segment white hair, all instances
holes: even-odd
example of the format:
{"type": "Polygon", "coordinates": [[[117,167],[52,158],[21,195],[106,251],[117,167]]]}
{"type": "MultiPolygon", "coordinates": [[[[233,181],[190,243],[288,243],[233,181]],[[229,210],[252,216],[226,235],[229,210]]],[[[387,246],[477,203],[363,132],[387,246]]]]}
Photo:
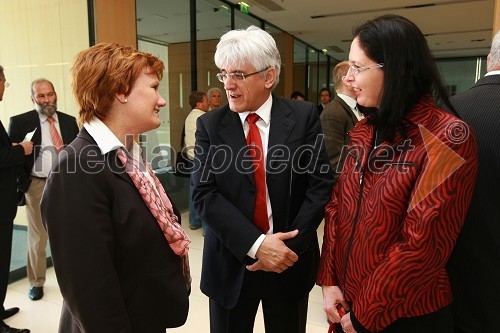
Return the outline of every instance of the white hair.
{"type": "MultiPolygon", "coordinates": [[[[259,28],[253,25],[245,29],[232,30],[223,35],[220,39],[214,56],[214,60],[217,67],[221,69],[231,66],[244,66],[246,63],[252,65],[257,71],[269,68],[275,68],[276,72],[276,79],[272,88],[274,89],[278,83],[281,65],[281,60],[279,52],[274,39],[270,34],[259,28]]],[[[260,74],[264,76],[265,72],[260,74]]]]}
{"type": "Polygon", "coordinates": [[[493,39],[491,48],[490,53],[490,57],[488,67],[488,71],[491,71],[495,69],[500,69],[500,29],[495,35],[493,39]]]}
{"type": "Polygon", "coordinates": [[[207,97],[210,98],[210,96],[212,93],[213,92],[217,92],[222,95],[222,90],[216,87],[214,87],[210,88],[207,92],[207,97]]]}

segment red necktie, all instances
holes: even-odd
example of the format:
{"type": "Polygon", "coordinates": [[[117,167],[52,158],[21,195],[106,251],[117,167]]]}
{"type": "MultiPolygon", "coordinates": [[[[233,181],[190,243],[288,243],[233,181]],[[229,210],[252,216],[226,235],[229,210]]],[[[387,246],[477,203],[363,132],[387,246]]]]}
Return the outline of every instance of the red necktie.
{"type": "Polygon", "coordinates": [[[266,193],[265,171],[263,150],[261,137],[256,122],[261,118],[256,114],[251,112],[246,119],[249,125],[249,131],[247,137],[247,144],[249,148],[249,153],[253,160],[252,162],[254,169],[254,177],[256,188],[256,199],[254,213],[254,222],[261,231],[265,234],[269,229],[269,223],[267,210],[266,193]]]}
{"type": "Polygon", "coordinates": [[[56,148],[58,152],[63,148],[64,144],[60,135],[55,126],[55,120],[52,116],[48,116],[47,119],[49,121],[50,125],[50,133],[53,143],[54,147],[56,148]]]}

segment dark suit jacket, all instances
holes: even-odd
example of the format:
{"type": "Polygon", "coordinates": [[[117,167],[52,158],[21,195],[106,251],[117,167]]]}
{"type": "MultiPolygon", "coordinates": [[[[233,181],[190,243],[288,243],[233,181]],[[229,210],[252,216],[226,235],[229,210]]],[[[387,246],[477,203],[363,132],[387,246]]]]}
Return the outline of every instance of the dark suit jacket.
{"type": "Polygon", "coordinates": [[[61,153],[59,162],[55,164],[46,185],[41,204],[42,218],[48,232],[56,275],[64,301],[64,306],[59,329],[60,333],[106,333],[110,332],[163,333],[167,327],[178,327],[186,321],[188,308],[188,293],[185,286],[180,259],[169,246],[158,224],[116,155],[116,151],[103,155],[93,139],[83,128],[77,138],[61,153]]]}
{"type": "MultiPolygon", "coordinates": [[[[22,114],[11,117],[9,127],[9,135],[14,142],[21,142],[27,134],[37,128],[31,141],[34,143],[33,153],[27,157],[23,168],[18,169],[18,188],[25,193],[28,189],[31,182],[30,175],[35,161],[38,157],[41,149],[42,134],[40,120],[37,110],[33,110],[22,114]]],[[[65,146],[75,139],[79,130],[76,121],[74,117],[61,112],[57,111],[61,136],[65,146]]]]}
{"type": "Polygon", "coordinates": [[[320,104],[317,105],[318,115],[322,115],[320,114],[322,113],[324,108],[323,106],[324,105],[320,103],[320,104]]]}
{"type": "Polygon", "coordinates": [[[331,103],[328,104],[320,115],[321,123],[324,135],[325,146],[335,179],[337,178],[341,170],[341,165],[338,167],[343,146],[347,144],[349,140],[349,133],[358,121],[355,115],[351,109],[341,97],[335,96],[331,103]]]}
{"type": "Polygon", "coordinates": [[[479,166],[473,195],[466,219],[448,264],[449,273],[454,295],[453,307],[455,324],[465,331],[470,332],[498,332],[498,311],[500,307],[500,241],[500,141],[498,135],[500,128],[500,75],[482,77],[472,88],[451,98],[452,103],[464,121],[470,124],[476,135],[478,148],[479,166]]]}
{"type": "Polygon", "coordinates": [[[16,167],[23,165],[25,158],[23,146],[12,146],[12,143],[6,132],[1,120],[0,122],[0,216],[0,223],[12,223],[16,215],[17,210],[16,181],[16,167]]]}
{"type": "MultiPolygon", "coordinates": [[[[250,159],[243,157],[248,153],[243,129],[239,116],[227,106],[207,113],[198,119],[196,137],[195,171],[192,175],[193,201],[198,214],[208,227],[205,235],[201,282],[201,290],[209,297],[228,309],[235,306],[242,287],[245,265],[252,261],[246,254],[262,232],[252,223],[255,201],[255,185],[252,173],[247,172],[252,168],[250,159]]],[[[282,99],[273,96],[266,170],[266,179],[273,215],[274,233],[299,229],[297,238],[286,241],[287,246],[299,255],[299,260],[282,274],[274,274],[275,285],[269,287],[278,297],[297,298],[305,296],[313,287],[317,271],[319,256],[316,230],[324,215],[324,207],[329,199],[332,188],[332,177],[320,134],[321,129],[316,107],[308,102],[282,99]]]]}

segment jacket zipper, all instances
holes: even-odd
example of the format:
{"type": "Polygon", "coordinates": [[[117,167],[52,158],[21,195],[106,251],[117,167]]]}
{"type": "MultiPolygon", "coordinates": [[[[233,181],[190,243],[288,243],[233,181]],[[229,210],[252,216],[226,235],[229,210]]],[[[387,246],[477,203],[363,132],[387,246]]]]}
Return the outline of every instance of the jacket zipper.
{"type": "Polygon", "coordinates": [[[365,169],[364,167],[361,171],[360,178],[360,184],[359,193],[356,212],[352,228],[351,234],[348,245],[347,250],[347,256],[345,261],[344,276],[344,281],[342,289],[342,292],[344,296],[344,300],[346,297],[345,291],[347,272],[349,263],[350,253],[352,247],[355,230],[358,222],[361,205],[362,197],[362,193],[364,185],[364,177],[365,169]]]}

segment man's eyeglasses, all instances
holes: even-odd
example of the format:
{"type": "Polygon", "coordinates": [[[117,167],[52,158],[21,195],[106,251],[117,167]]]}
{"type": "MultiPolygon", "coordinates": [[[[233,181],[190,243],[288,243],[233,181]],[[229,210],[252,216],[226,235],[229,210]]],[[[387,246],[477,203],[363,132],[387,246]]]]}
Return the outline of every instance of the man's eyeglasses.
{"type": "Polygon", "coordinates": [[[384,67],[384,63],[379,63],[372,66],[364,67],[360,67],[353,64],[350,64],[348,74],[349,72],[352,73],[354,75],[356,75],[361,72],[371,69],[380,68],[384,67]]]}
{"type": "Polygon", "coordinates": [[[228,78],[230,78],[235,81],[240,82],[245,81],[245,78],[255,74],[257,74],[265,71],[270,68],[265,68],[265,69],[247,74],[239,72],[231,73],[217,73],[216,76],[220,82],[226,82],[228,78]]]}

